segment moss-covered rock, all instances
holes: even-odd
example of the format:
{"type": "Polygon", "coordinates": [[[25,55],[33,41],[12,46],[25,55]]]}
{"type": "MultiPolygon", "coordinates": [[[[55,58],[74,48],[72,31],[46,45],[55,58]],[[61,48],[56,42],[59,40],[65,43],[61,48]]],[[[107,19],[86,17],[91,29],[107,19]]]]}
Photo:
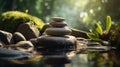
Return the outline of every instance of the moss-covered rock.
{"type": "Polygon", "coordinates": [[[0,29],[6,31],[11,32],[11,33],[15,32],[18,26],[23,23],[29,22],[35,25],[36,25],[39,30],[43,27],[44,23],[42,20],[36,17],[23,12],[17,11],[7,11],[9,12],[5,12],[1,14],[0,19],[0,29]]]}

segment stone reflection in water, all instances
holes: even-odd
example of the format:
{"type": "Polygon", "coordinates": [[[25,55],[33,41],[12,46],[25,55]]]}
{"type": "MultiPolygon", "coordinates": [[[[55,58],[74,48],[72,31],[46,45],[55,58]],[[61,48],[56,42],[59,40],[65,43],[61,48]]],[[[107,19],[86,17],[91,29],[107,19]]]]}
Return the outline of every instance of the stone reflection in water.
{"type": "Polygon", "coordinates": [[[8,60],[6,59],[1,59],[0,57],[0,67],[45,67],[44,60],[43,62],[43,57],[40,55],[36,55],[34,56],[29,58],[15,59],[8,60]]]}
{"type": "Polygon", "coordinates": [[[88,56],[90,55],[86,54],[79,54],[73,58],[72,61],[72,67],[93,67],[93,63],[95,63],[93,61],[89,61],[88,56]]]}
{"type": "Polygon", "coordinates": [[[76,56],[72,59],[72,67],[120,67],[120,61],[119,60],[120,58],[118,57],[117,56],[115,53],[110,51],[111,52],[103,53],[99,52],[93,53],[84,54],[80,54],[76,56]]]}

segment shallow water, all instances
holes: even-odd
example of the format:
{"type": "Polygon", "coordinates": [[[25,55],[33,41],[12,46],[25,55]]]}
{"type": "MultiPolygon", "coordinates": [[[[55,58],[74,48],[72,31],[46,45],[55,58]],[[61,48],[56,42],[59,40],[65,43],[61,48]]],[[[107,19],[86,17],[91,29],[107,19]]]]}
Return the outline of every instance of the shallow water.
{"type": "MultiPolygon", "coordinates": [[[[101,52],[97,52],[93,53],[92,52],[85,54],[79,54],[73,57],[72,60],[71,65],[61,66],[62,67],[120,67],[120,60],[119,55],[120,57],[119,52],[113,51],[112,51],[105,53],[101,52]]],[[[52,67],[47,65],[43,62],[43,60],[38,61],[40,62],[31,62],[33,63],[29,62],[31,63],[21,64],[15,64],[14,62],[14,64],[7,61],[5,61],[1,60],[0,63],[0,67],[52,67]]]]}
{"type": "Polygon", "coordinates": [[[80,54],[72,58],[72,64],[71,62],[72,67],[93,67],[93,63],[95,62],[90,61],[92,62],[89,62],[88,57],[90,55],[86,54],[80,54]]]}
{"type": "Polygon", "coordinates": [[[111,51],[106,53],[99,52],[93,53],[83,54],[79,54],[72,58],[72,64],[71,62],[72,67],[120,67],[120,56],[119,58],[120,55],[117,53],[119,52],[111,51]]]}

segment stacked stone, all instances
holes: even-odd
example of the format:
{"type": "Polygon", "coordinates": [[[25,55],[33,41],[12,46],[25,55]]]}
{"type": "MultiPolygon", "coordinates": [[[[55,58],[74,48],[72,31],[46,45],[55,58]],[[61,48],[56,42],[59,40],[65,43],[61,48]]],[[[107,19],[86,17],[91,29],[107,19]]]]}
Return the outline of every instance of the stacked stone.
{"type": "Polygon", "coordinates": [[[45,63],[48,64],[62,64],[69,63],[70,61],[70,56],[71,58],[73,55],[72,53],[72,56],[71,55],[70,51],[71,52],[74,51],[76,48],[76,41],[77,41],[75,37],[70,35],[68,35],[72,32],[69,28],[65,22],[65,19],[63,18],[55,17],[57,18],[52,18],[52,21],[49,26],[51,26],[47,28],[44,33],[46,34],[44,35],[43,35],[38,38],[37,39],[37,43],[41,46],[43,47],[43,51],[42,54],[45,55],[45,63]]]}
{"type": "Polygon", "coordinates": [[[73,31],[71,31],[65,22],[65,19],[64,18],[54,17],[56,18],[52,18],[52,22],[50,24],[51,27],[47,28],[45,31],[45,35],[43,35],[37,39],[38,43],[39,44],[43,47],[49,51],[71,51],[76,49],[76,38],[74,36],[68,35],[73,31]]]}

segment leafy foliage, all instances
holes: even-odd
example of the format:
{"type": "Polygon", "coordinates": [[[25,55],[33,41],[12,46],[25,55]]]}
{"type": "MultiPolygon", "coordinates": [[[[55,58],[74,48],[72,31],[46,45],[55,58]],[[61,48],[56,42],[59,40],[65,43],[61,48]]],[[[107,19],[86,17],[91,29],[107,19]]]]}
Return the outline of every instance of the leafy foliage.
{"type": "Polygon", "coordinates": [[[99,37],[92,33],[87,33],[88,37],[93,40],[100,40],[99,37]]]}
{"type": "Polygon", "coordinates": [[[106,21],[106,26],[105,24],[106,29],[105,30],[101,27],[103,26],[98,23],[99,22],[95,23],[94,27],[95,25],[95,30],[94,28],[91,32],[90,30],[91,33],[87,33],[88,37],[93,40],[105,40],[103,39],[108,40],[108,36],[107,38],[105,37],[109,35],[109,32],[112,24],[111,17],[109,16],[107,16],[106,21]]]}

